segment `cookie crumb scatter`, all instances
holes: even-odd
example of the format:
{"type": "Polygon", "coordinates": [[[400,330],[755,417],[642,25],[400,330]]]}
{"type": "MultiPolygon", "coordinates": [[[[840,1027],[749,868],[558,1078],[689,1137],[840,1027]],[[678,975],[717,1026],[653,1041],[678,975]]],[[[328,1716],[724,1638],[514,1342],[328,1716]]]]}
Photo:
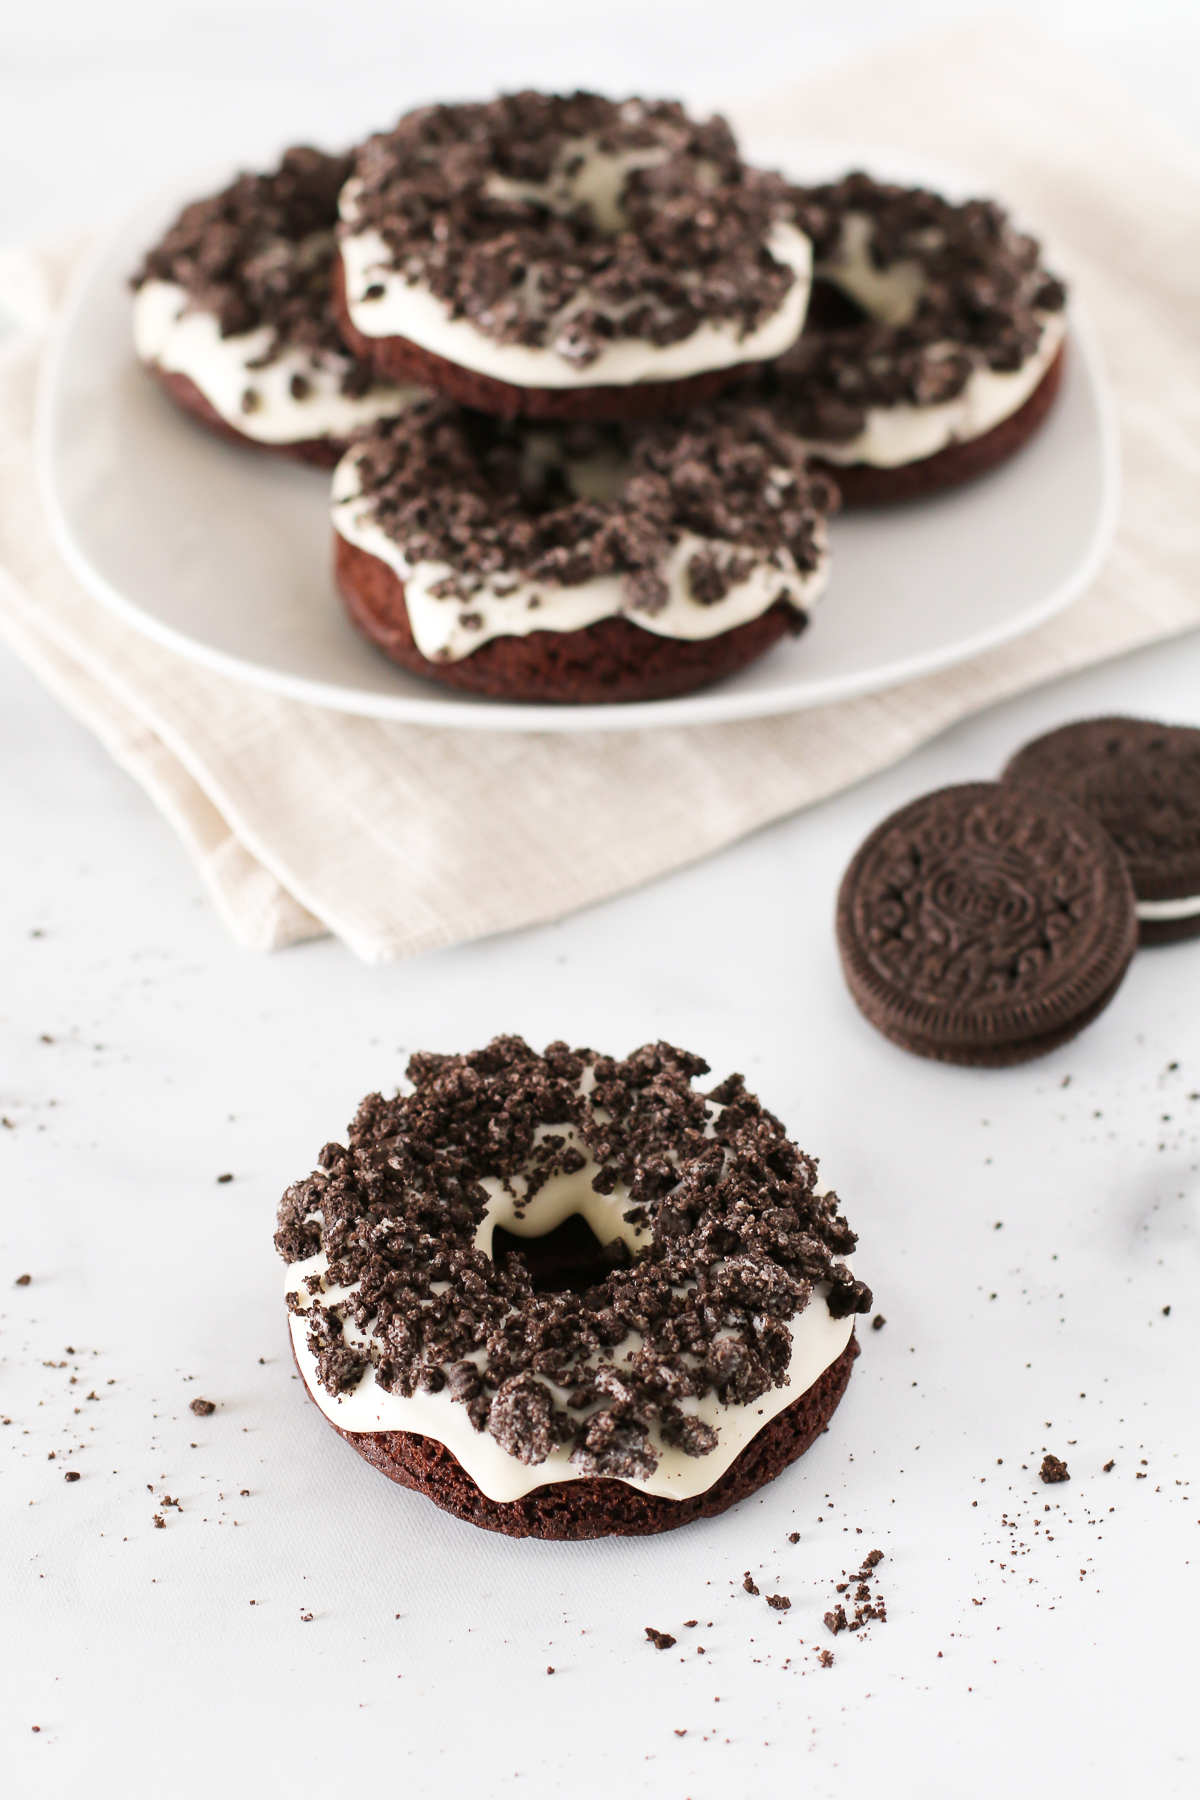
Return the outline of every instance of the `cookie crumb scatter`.
{"type": "Polygon", "coordinates": [[[646,1638],[659,1650],[666,1650],[674,1646],[677,1640],[670,1634],[659,1631],[652,1627],[645,1627],[646,1638]]]}
{"type": "Polygon", "coordinates": [[[199,1396],[190,1402],[190,1410],[197,1416],[206,1417],[215,1413],[216,1404],[199,1396]]]}
{"type": "Polygon", "coordinates": [[[1046,1453],[1039,1471],[1039,1477],[1043,1482],[1048,1484],[1064,1482],[1070,1479],[1067,1463],[1050,1453],[1046,1453]]]}

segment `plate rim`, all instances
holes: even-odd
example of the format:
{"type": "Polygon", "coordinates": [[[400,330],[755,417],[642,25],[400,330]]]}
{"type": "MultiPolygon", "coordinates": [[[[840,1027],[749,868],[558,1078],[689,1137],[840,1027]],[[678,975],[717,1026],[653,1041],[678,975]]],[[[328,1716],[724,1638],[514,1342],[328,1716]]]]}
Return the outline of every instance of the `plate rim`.
{"type": "MultiPolygon", "coordinates": [[[[97,569],[74,539],[55,479],[53,419],[74,326],[96,275],[130,225],[153,204],[149,196],[96,241],[70,278],[42,360],[35,398],[34,459],[37,485],[55,546],[80,584],[108,610],[160,646],[190,662],[262,692],[344,714],[402,724],[481,731],[528,732],[629,731],[732,723],[803,712],[896,688],[965,663],[1030,633],[1068,607],[1091,584],[1106,556],[1116,528],[1121,488],[1120,446],[1115,404],[1096,334],[1083,304],[1073,295],[1067,328],[1072,353],[1084,366],[1097,416],[1101,493],[1098,519],[1087,551],[1071,574],[1033,605],[1009,619],[939,648],[805,685],[722,693],[719,688],[662,700],[577,706],[528,705],[457,694],[391,695],[296,675],[214,648],[147,613],[97,569]]],[[[871,160],[885,161],[885,152],[876,148],[871,160]]]]}

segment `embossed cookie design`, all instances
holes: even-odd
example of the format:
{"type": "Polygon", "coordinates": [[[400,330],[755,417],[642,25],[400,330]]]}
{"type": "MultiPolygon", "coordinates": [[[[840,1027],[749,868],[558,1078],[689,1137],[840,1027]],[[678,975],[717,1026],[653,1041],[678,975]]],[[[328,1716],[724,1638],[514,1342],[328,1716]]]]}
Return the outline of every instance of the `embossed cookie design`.
{"type": "Polygon", "coordinates": [[[1200,730],[1134,718],[1108,717],[1073,723],[1032,741],[1013,757],[1003,773],[1003,780],[1056,791],[1086,809],[1101,822],[1126,858],[1136,895],[1141,943],[1165,943],[1200,935],[1200,730]]]}
{"type": "Polygon", "coordinates": [[[869,1021],[901,1047],[936,1060],[983,1066],[1014,1064],[1041,1055],[1076,1035],[1110,1003],[1137,945],[1138,922],[1134,892],[1123,856],[1101,825],[1079,806],[1055,794],[992,782],[946,788],[917,800],[885,820],[860,847],[842,880],[836,928],[843,967],[852,996],[869,1021]]]}

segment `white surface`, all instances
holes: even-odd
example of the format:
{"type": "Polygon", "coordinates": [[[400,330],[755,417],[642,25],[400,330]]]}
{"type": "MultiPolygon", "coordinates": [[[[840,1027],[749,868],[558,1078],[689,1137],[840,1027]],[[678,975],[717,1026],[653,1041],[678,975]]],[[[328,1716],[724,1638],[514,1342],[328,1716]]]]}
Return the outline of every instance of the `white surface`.
{"type": "Polygon", "coordinates": [[[0,1689],[7,1776],[14,1794],[277,1793],[348,1778],[413,1794],[723,1796],[762,1791],[992,1797],[1195,1793],[1192,1619],[1200,1530],[1196,1409],[1200,1092],[1200,942],[1140,954],[1113,1005],[1078,1042],[1022,1070],[972,1073],[908,1058],[869,1029],[843,993],[830,926],[836,882],[855,845],[883,814],[937,783],[989,775],[1030,734],[1084,714],[1125,708],[1200,723],[1200,638],[1190,638],[1015,702],[951,733],[895,769],[688,872],[560,925],[398,966],[364,967],[330,941],[260,961],[232,950],[163,821],[88,739],[7,659],[0,660],[0,824],[6,849],[0,1099],[0,1333],[6,1594],[0,1689]],[[834,1428],[793,1471],[723,1519],[657,1540],[546,1547],[479,1534],[383,1481],[339,1441],[293,1380],[271,1232],[276,1197],[372,1087],[389,1087],[413,1046],[460,1047],[512,1028],[617,1049],[666,1033],[749,1079],[822,1159],[863,1238],[856,1260],[889,1323],[864,1348],[834,1428]],[[829,1639],[820,1622],[843,1568],[876,1543],[890,1619],[867,1639],[829,1639]],[[1044,1489],[1032,1473],[1044,1445],[1068,1459],[1072,1483],[1044,1489]],[[780,1615],[740,1590],[744,1569],[794,1603],[780,1615]],[[647,1623],[681,1639],[669,1655],[644,1643],[647,1623]],[[197,1391],[221,1403],[209,1421],[185,1410],[197,1391]],[[1029,1553],[1006,1555],[1005,1510],[1029,1553]],[[184,1506],[151,1525],[164,1490],[184,1506]]]}
{"type": "Polygon", "coordinates": [[[1116,459],[1102,374],[1083,318],[1075,316],[1062,391],[1044,427],[1013,461],[966,488],[905,507],[847,514],[831,524],[832,578],[808,630],[717,687],[681,699],[622,706],[516,706],[446,690],[394,666],[350,625],[332,588],[327,474],[222,443],[181,415],[133,359],[125,277],[168,209],[160,201],[136,214],[100,248],[75,285],[41,391],[39,455],[42,485],[60,547],[85,585],[106,604],[160,642],[215,669],[287,695],[348,711],[432,725],[529,730],[619,729],[723,720],[790,711],[870,691],[961,661],[1032,628],[1069,603],[1093,575],[1111,531],[1116,489],[1116,459]]]}
{"type": "MultiPolygon", "coordinates": [[[[1113,1006],[1078,1043],[1025,1070],[967,1073],[909,1060],[862,1024],[841,991],[828,919],[841,866],[878,818],[936,783],[988,775],[1029,735],[1086,713],[1122,709],[1200,722],[1200,639],[1190,638],[1016,701],[950,733],[889,773],[674,878],[552,928],[398,965],[365,967],[330,941],[260,961],[232,949],[166,823],[88,737],[0,650],[1,1116],[0,1327],[0,1513],[5,1537],[0,1702],[6,1788],[39,1797],[282,1794],[325,1781],[414,1795],[854,1796],[1191,1796],[1197,1791],[1193,1600],[1200,1535],[1196,1410],[1198,1147],[1200,945],[1140,955],[1113,1006]],[[644,1543],[542,1547],[475,1535],[374,1476],[295,1395],[269,1237],[276,1195],[370,1087],[396,1079],[402,1043],[459,1046],[508,1027],[618,1046],[663,1031],[745,1071],[838,1175],[888,1327],[871,1335],[831,1434],[761,1499],[704,1528],[644,1543]],[[826,1639],[819,1624],[847,1544],[880,1544],[890,1621],[863,1640],[826,1639]],[[1069,1459],[1073,1482],[1044,1492],[1019,1467],[1045,1444],[1069,1459]],[[794,1605],[779,1617],[739,1590],[745,1567],[794,1605]],[[84,1480],[67,1487],[47,1450],[80,1442],[84,1480]],[[1031,1552],[999,1575],[1004,1508],[1031,1552]],[[677,1632],[681,1649],[659,1656],[641,1641],[644,1623],[677,1632]],[[183,1501],[157,1532],[147,1482],[183,1501]],[[1030,1536],[1030,1498],[1056,1520],[1054,1544],[1030,1536]],[[206,1423],[183,1409],[198,1388],[223,1404],[206,1423]],[[934,1247],[933,1272],[919,1272],[917,1228],[934,1247]],[[811,1646],[825,1640],[836,1666],[813,1670],[811,1646]]],[[[912,27],[991,10],[991,0],[810,8],[769,0],[699,12],[693,0],[619,0],[568,25],[560,8],[323,6],[240,0],[238,55],[230,55],[227,4],[69,3],[7,18],[0,137],[22,178],[0,194],[0,230],[13,238],[89,220],[144,182],[148,143],[165,174],[310,135],[336,142],[454,79],[463,94],[523,80],[696,93],[749,92],[912,27]],[[366,59],[342,51],[347,11],[381,48],[366,59]]],[[[1165,115],[1199,128],[1195,6],[1046,0],[1036,21],[1132,85],[1165,115]]]]}

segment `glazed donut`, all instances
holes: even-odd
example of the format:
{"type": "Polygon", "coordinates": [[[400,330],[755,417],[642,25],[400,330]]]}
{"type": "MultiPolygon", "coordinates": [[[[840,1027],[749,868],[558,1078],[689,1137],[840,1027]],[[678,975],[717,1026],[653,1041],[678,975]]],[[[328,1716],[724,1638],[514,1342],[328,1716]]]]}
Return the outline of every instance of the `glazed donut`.
{"type": "Polygon", "coordinates": [[[778,1473],[824,1428],[844,1390],[854,1355],[853,1320],[872,1300],[845,1260],[856,1244],[836,1195],[817,1186],[815,1165],[734,1075],[704,1095],[691,1086],[709,1065],[662,1042],[617,1060],[554,1042],[541,1056],[512,1036],[467,1055],[417,1054],[410,1063],[411,1094],[364,1099],[345,1145],[326,1144],[317,1171],[284,1193],[275,1243],[284,1259],[293,1351],[307,1390],[327,1419],[377,1468],[471,1522],[519,1536],[576,1538],[658,1531],[722,1510],[778,1473]]]}
{"type": "Polygon", "coordinates": [[[179,405],[221,436],[328,467],[336,463],[353,431],[405,405],[413,392],[376,379],[368,366],[348,353],[338,331],[329,288],[336,249],[337,196],[351,169],[351,160],[298,145],[286,151],[278,168],[269,174],[243,174],[225,190],[186,207],[134,276],[134,335],[137,354],[179,405]]]}
{"type": "Polygon", "coordinates": [[[780,418],[835,475],[846,504],[886,502],[938,491],[981,473],[1015,453],[1043,420],[1060,385],[1065,339],[1065,288],[1042,266],[1038,241],[1017,231],[995,201],[976,199],[956,205],[929,191],[884,184],[855,172],[835,184],[794,191],[795,211],[814,241],[814,294],[804,334],[764,376],[780,418]]]}
{"type": "Polygon", "coordinates": [[[780,177],[746,167],[723,119],[693,122],[676,102],[611,101],[585,92],[562,98],[527,92],[480,104],[430,106],[404,116],[392,132],[366,141],[341,200],[342,320],[346,341],[386,379],[419,382],[465,404],[500,416],[614,422],[675,412],[712,396],[760,359],[778,356],[798,337],[807,302],[811,256],[780,177]]]}
{"type": "Polygon", "coordinates": [[[569,702],[634,701],[683,693],[739,669],[804,621],[828,579],[825,516],[837,503],[829,482],[806,472],[801,448],[778,428],[767,411],[718,401],[677,423],[557,427],[499,420],[430,398],[363,434],[334,473],[333,494],[337,581],[351,618],[388,656],[414,671],[474,692],[520,701],[569,702]]]}

